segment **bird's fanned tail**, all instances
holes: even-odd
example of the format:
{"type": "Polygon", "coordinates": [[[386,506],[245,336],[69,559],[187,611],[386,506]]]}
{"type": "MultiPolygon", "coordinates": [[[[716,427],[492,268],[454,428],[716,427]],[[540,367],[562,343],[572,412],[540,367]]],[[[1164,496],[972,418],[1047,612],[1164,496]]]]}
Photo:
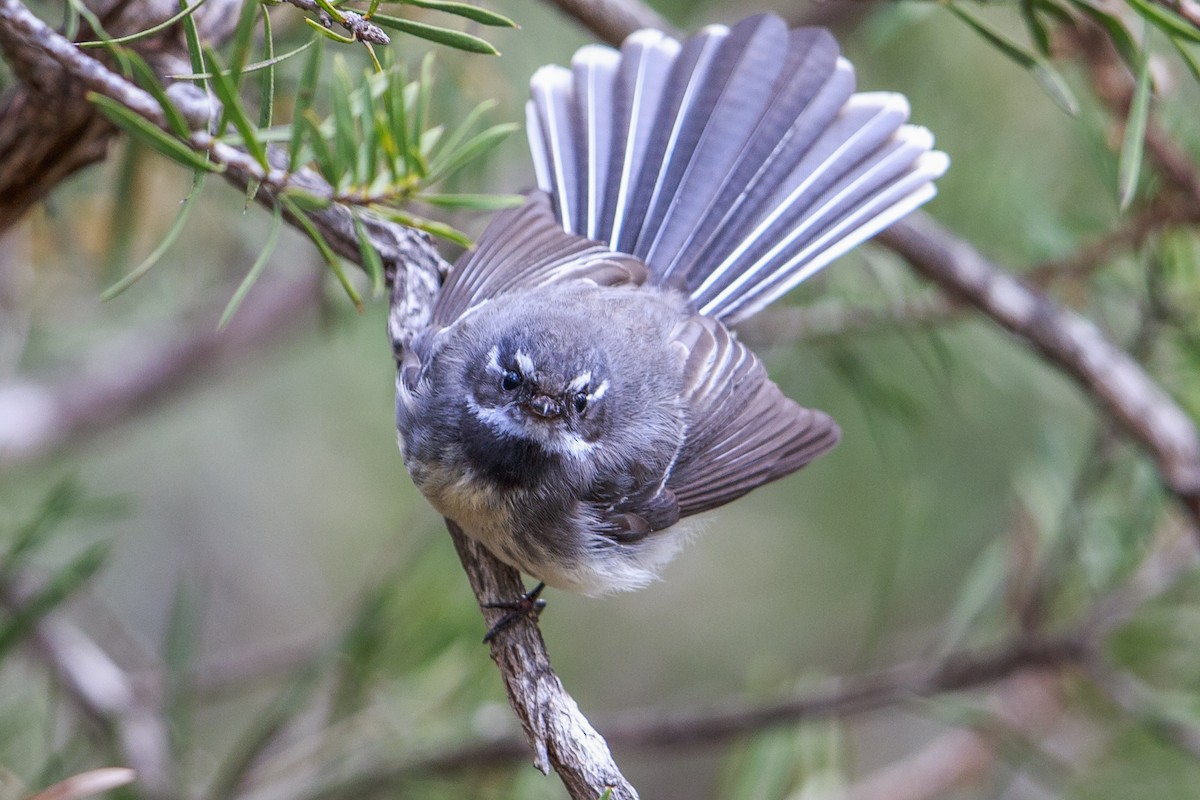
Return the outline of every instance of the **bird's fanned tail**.
{"type": "Polygon", "coordinates": [[[632,34],[618,50],[590,44],[577,53],[570,68],[544,67],[534,75],[527,119],[539,186],[551,195],[561,227],[646,261],[652,282],[681,288],[702,313],[733,323],[750,316],[843,253],[935,196],[933,182],[949,165],[926,129],[907,124],[908,104],[902,96],[889,93],[856,93],[853,71],[826,30],[789,30],[780,18],[764,14],[730,28],[711,26],[682,43],[650,29],[632,34]]]}

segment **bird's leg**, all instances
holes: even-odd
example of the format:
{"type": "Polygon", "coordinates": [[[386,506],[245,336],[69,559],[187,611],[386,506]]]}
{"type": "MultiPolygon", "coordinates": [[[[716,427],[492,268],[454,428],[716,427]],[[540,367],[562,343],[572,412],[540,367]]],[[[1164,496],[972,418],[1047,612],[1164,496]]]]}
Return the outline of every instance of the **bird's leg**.
{"type": "Polygon", "coordinates": [[[504,609],[509,612],[501,617],[488,631],[483,639],[483,643],[488,644],[501,632],[521,618],[529,618],[536,621],[546,606],[546,600],[539,597],[545,587],[545,582],[539,582],[533,589],[525,593],[515,601],[503,601],[484,603],[480,606],[489,609],[504,609]]]}

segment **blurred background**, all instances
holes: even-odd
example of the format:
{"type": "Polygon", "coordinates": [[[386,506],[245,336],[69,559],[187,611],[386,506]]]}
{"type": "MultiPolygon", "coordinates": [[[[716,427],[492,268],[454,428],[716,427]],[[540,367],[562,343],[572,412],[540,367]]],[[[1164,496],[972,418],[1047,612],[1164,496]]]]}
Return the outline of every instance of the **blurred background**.
{"type": "MultiPolygon", "coordinates": [[[[565,790],[521,760],[423,771],[422,761],[466,743],[518,730],[481,637],[485,627],[441,521],[410,484],[396,447],[386,308],[357,268],[347,272],[367,302],[359,314],[308,240],[289,226],[231,324],[218,334],[216,321],[263,246],[272,215],[213,176],[176,239],[150,273],[111,301],[98,297],[162,242],[193,182],[189,172],[128,137],[116,140],[106,161],[71,177],[0,240],[0,409],[49,389],[82,408],[167,363],[179,373],[134,400],[114,425],[100,421],[36,452],[0,452],[0,533],[11,543],[39,521],[51,534],[22,561],[34,575],[53,576],[98,542],[106,554],[99,569],[55,614],[86,632],[168,711],[179,796],[563,798],[565,790]]],[[[1155,541],[1182,528],[1148,458],[1126,443],[1074,384],[988,320],[948,302],[892,253],[871,244],[845,257],[744,332],[790,398],[833,414],[845,431],[839,448],[807,469],[705,517],[704,530],[653,586],[636,593],[590,600],[551,590],[541,624],[559,676],[596,724],[626,710],[692,711],[803,695],[833,679],[1001,642],[1028,625],[1063,628],[1128,578],[1155,541]],[[1021,592],[1038,593],[1032,623],[1021,592]]],[[[927,212],[1008,270],[1049,276],[1046,290],[1134,353],[1193,416],[1200,407],[1195,320],[1155,312],[1200,298],[1194,223],[1158,227],[1131,248],[1118,241],[1073,272],[1053,272],[1148,209],[1162,181],[1145,168],[1131,211],[1117,204],[1121,118],[1095,93],[1084,65],[1063,40],[1056,65],[1079,106],[1074,117],[1060,109],[1031,73],[941,4],[680,2],[654,3],[681,30],[765,11],[833,26],[865,89],[902,91],[953,163],[927,212]]],[[[1105,641],[1105,653],[1140,682],[1147,704],[1132,715],[1086,677],[1066,669],[1041,686],[1049,715],[1030,730],[1008,719],[1011,684],[902,700],[866,714],[804,721],[686,748],[612,745],[618,762],[644,798],[835,798],[958,731],[985,732],[979,766],[919,797],[1191,797],[1200,775],[1197,757],[1162,731],[1162,713],[1183,725],[1200,713],[1196,582],[1187,573],[1105,641]]],[[[430,121],[452,123],[490,97],[486,124],[521,121],[528,77],[541,63],[563,63],[594,36],[559,10],[532,0],[486,3],[521,24],[517,30],[456,26],[485,36],[503,55],[485,57],[395,34],[395,59],[415,67],[434,50],[430,121]]],[[[0,661],[0,766],[15,798],[90,767],[121,763],[111,729],[79,712],[35,651],[22,650],[0,661]]],[[[1200,91],[1177,52],[1164,45],[1154,55],[1156,121],[1185,153],[1200,154],[1200,91]]],[[[446,182],[447,192],[518,192],[533,184],[522,130],[446,182]]],[[[328,114],[335,56],[355,76],[370,65],[361,48],[328,43],[316,109],[328,114]]],[[[986,4],[969,12],[1015,41],[1029,41],[1017,4],[986,4]]],[[[279,53],[311,36],[298,9],[270,8],[279,53]]],[[[422,213],[477,234],[488,215],[426,209],[422,213]]],[[[280,106],[295,92],[303,56],[278,66],[280,106]]],[[[14,414],[7,424],[34,437],[38,420],[14,414]]],[[[52,25],[64,19],[59,4],[31,6],[52,25]]]]}

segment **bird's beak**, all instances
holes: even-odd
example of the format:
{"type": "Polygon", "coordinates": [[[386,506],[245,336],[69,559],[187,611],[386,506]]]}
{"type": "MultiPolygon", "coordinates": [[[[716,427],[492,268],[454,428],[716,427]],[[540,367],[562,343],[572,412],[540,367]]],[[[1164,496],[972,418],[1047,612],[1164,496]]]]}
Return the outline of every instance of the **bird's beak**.
{"type": "Polygon", "coordinates": [[[563,407],[561,402],[549,396],[542,394],[534,395],[524,404],[528,411],[538,417],[545,419],[554,419],[562,416],[563,411],[563,407]]]}

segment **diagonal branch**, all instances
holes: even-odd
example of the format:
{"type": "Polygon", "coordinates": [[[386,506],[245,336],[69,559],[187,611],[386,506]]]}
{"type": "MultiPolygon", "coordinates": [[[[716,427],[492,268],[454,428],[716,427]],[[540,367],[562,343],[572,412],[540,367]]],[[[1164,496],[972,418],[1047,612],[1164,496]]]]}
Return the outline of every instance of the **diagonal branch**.
{"type": "MultiPolygon", "coordinates": [[[[598,798],[611,789],[611,800],[636,800],[638,794],[621,773],[613,760],[606,742],[581,712],[552,669],[541,633],[532,620],[525,619],[508,626],[491,641],[491,655],[499,668],[510,703],[521,722],[527,741],[534,751],[534,765],[544,773],[555,770],[573,798],[598,798]]],[[[446,520],[447,525],[473,590],[481,604],[515,599],[525,592],[519,572],[500,562],[481,545],[465,535],[456,523],[446,520]]],[[[501,610],[484,608],[487,625],[495,625],[505,613],[501,610]]]]}
{"type": "Polygon", "coordinates": [[[967,242],[950,233],[926,215],[916,214],[886,230],[877,240],[906,259],[914,269],[952,295],[972,305],[1007,330],[1019,336],[1057,368],[1074,379],[1098,405],[1153,457],[1165,485],[1176,495],[1193,520],[1200,523],[1200,437],[1192,420],[1127,353],[1108,340],[1093,323],[1037,292],[985,258],[967,242]]]}

